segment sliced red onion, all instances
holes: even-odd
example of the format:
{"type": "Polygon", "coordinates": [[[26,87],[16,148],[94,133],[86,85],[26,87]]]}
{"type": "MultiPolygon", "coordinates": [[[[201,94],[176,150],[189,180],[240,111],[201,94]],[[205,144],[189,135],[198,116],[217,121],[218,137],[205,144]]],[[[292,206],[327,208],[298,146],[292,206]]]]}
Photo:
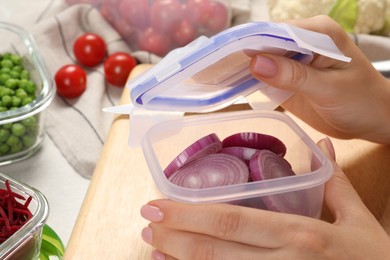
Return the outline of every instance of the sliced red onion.
{"type": "Polygon", "coordinates": [[[222,140],[222,144],[223,148],[237,146],[251,148],[261,150],[265,149],[273,152],[283,157],[286,153],[286,147],[282,141],[277,138],[273,136],[259,133],[251,132],[243,132],[234,134],[222,140]]]}
{"type": "Polygon", "coordinates": [[[251,177],[253,181],[272,179],[282,177],[291,176],[296,174],[293,171],[291,166],[287,160],[280,156],[268,150],[260,150],[254,155],[253,155],[250,161],[250,167],[251,177]]]}
{"type": "Polygon", "coordinates": [[[187,163],[191,161],[206,155],[216,153],[220,151],[222,147],[222,143],[216,134],[212,133],[199,139],[189,146],[182,152],[165,168],[164,173],[166,176],[168,178],[180,168],[187,163]]]}
{"type": "Polygon", "coordinates": [[[249,170],[245,163],[240,159],[232,155],[220,153],[216,153],[201,157],[186,164],[168,178],[170,181],[175,184],[183,187],[195,189],[208,188],[244,183],[248,182],[249,176],[249,170]]]}
{"type": "MultiPolygon", "coordinates": [[[[262,150],[255,154],[250,161],[250,168],[252,181],[264,180],[277,178],[291,176],[295,175],[288,161],[268,150],[262,150]]],[[[308,196],[304,190],[301,190],[284,193],[271,195],[261,197],[268,210],[280,212],[304,215],[309,215],[308,198],[308,196]]]]}
{"type": "Polygon", "coordinates": [[[241,159],[249,165],[249,162],[253,155],[260,150],[251,148],[243,147],[238,147],[234,146],[236,147],[228,147],[222,148],[220,152],[223,153],[229,154],[237,157],[241,159]]]}

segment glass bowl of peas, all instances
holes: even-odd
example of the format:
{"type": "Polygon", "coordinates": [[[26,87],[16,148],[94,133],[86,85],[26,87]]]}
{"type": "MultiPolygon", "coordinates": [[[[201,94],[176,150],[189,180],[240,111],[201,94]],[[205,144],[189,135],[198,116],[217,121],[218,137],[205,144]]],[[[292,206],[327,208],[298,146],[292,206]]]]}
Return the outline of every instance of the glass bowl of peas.
{"type": "Polygon", "coordinates": [[[45,110],[53,100],[56,91],[53,79],[41,56],[32,36],[26,31],[18,26],[3,22],[0,22],[0,127],[0,165],[9,164],[27,158],[36,152],[39,148],[43,140],[45,133],[44,125],[45,119],[45,110]]]}

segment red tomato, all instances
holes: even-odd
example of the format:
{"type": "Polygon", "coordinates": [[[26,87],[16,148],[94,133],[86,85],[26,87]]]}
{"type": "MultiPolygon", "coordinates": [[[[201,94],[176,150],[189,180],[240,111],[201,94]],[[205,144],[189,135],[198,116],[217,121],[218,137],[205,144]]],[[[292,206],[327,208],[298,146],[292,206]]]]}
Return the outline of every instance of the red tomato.
{"type": "Polygon", "coordinates": [[[75,98],[80,96],[86,89],[87,77],[85,72],[82,68],[78,66],[73,64],[68,64],[70,65],[66,65],[59,69],[55,75],[55,80],[57,88],[57,93],[61,96],[67,98],[75,98]]]}
{"type": "Polygon", "coordinates": [[[106,45],[103,39],[99,36],[95,34],[91,33],[87,33],[77,38],[73,46],[73,49],[76,59],[83,65],[91,67],[97,65],[102,62],[103,59],[106,54],[106,45]]]}
{"type": "Polygon", "coordinates": [[[170,38],[164,34],[153,28],[149,28],[141,34],[139,39],[138,46],[139,44],[139,49],[151,52],[159,56],[163,56],[168,53],[172,46],[172,44],[170,38]]]}
{"type": "Polygon", "coordinates": [[[182,20],[182,4],[177,0],[154,0],[151,9],[150,18],[151,16],[151,23],[152,27],[156,28],[156,29],[170,33],[174,28],[176,24],[182,20]]]}
{"type": "Polygon", "coordinates": [[[119,7],[119,12],[122,18],[128,22],[131,26],[134,26],[141,29],[146,28],[149,24],[149,20],[150,12],[148,0],[121,0],[119,7]]]}
{"type": "Polygon", "coordinates": [[[186,12],[186,17],[188,17],[193,24],[194,26],[199,27],[205,26],[210,18],[212,14],[212,9],[210,5],[209,0],[188,0],[187,4],[185,8],[186,12]]]}
{"type": "Polygon", "coordinates": [[[172,37],[175,43],[180,46],[183,46],[189,43],[196,38],[196,34],[197,34],[195,27],[188,20],[184,20],[174,29],[172,37]]]}
{"type": "Polygon", "coordinates": [[[228,19],[228,11],[227,9],[222,3],[218,2],[214,2],[210,1],[209,6],[211,11],[211,15],[206,24],[205,27],[213,34],[221,31],[227,27],[228,19]]]}
{"type": "Polygon", "coordinates": [[[106,79],[112,85],[120,87],[124,87],[124,86],[131,71],[137,64],[137,61],[130,55],[126,53],[122,52],[119,52],[112,54],[105,60],[104,65],[104,71],[106,79]]]}

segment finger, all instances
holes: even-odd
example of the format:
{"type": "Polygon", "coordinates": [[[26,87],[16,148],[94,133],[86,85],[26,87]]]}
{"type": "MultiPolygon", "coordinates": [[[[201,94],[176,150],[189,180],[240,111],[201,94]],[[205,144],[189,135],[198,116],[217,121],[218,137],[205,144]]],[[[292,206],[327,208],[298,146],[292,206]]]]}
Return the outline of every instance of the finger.
{"type": "MultiPolygon", "coordinates": [[[[230,241],[268,248],[276,248],[287,243],[301,227],[309,225],[313,219],[296,215],[291,215],[256,209],[225,204],[209,204],[203,205],[185,204],[167,200],[157,200],[150,203],[142,208],[141,213],[146,212],[149,207],[153,207],[154,210],[159,209],[164,217],[157,222],[168,228],[185,231],[203,234],[230,241]]],[[[149,220],[153,221],[153,218],[142,215],[149,220]]]]}
{"type": "Polygon", "coordinates": [[[336,223],[340,224],[341,223],[352,220],[353,221],[357,219],[371,214],[362,201],[350,182],[347,177],[339,166],[333,161],[334,155],[334,151],[333,146],[329,138],[326,138],[319,141],[318,145],[321,149],[332,161],[334,169],[334,174],[330,180],[326,183],[325,188],[325,196],[324,200],[329,209],[332,213],[335,218],[336,223]]]}
{"type": "Polygon", "coordinates": [[[159,253],[153,252],[154,256],[159,256],[163,253],[171,259],[227,259],[225,260],[234,259],[254,259],[260,255],[263,256],[273,250],[260,248],[224,240],[217,239],[206,235],[182,231],[170,229],[168,229],[160,224],[151,224],[145,229],[152,229],[148,231],[153,233],[151,241],[147,241],[160,252],[159,253]]]}
{"type": "MultiPolygon", "coordinates": [[[[330,90],[320,86],[319,83],[329,82],[329,77],[340,77],[339,74],[330,75],[334,73],[332,70],[320,70],[283,56],[268,54],[258,54],[252,60],[250,66],[251,73],[257,79],[275,87],[292,91],[308,95],[315,95],[319,96],[330,90]]],[[[333,66],[342,66],[343,62],[332,60],[333,66]]]]}

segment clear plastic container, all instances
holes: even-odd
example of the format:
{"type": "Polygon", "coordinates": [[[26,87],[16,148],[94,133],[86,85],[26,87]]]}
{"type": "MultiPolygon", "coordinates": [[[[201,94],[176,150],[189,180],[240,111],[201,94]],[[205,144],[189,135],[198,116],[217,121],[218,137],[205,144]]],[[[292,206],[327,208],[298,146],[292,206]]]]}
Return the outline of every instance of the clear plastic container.
{"type": "Polygon", "coordinates": [[[103,17],[111,24],[134,50],[146,50],[159,56],[163,56],[171,50],[175,48],[184,46],[201,35],[211,36],[227,28],[230,24],[230,0],[67,0],[68,4],[85,3],[90,3],[98,8],[103,17]]]}
{"type": "Polygon", "coordinates": [[[17,181],[2,173],[0,173],[0,188],[5,190],[5,183],[8,179],[12,192],[20,195],[27,199],[30,195],[32,199],[29,205],[29,209],[32,214],[32,218],[26,223],[16,232],[9,238],[0,245],[0,259],[11,259],[16,260],[39,259],[40,248],[41,246],[42,231],[49,214],[49,208],[47,200],[41,192],[22,183],[17,181]]]}
{"type": "Polygon", "coordinates": [[[189,203],[204,203],[225,202],[265,209],[270,209],[319,218],[322,206],[324,183],[333,175],[333,167],[327,158],[305,132],[289,117],[283,113],[271,111],[240,111],[232,112],[217,113],[205,116],[187,116],[181,119],[167,121],[153,126],[145,135],[142,142],[142,146],[147,163],[153,178],[159,190],[168,198],[189,203]],[[287,147],[285,158],[291,165],[296,175],[287,177],[205,189],[194,189],[184,188],[171,183],[165,176],[163,171],[172,160],[189,145],[204,136],[214,133],[221,139],[239,132],[254,132],[272,135],[280,139],[287,147]],[[295,208],[289,208],[285,201],[294,201],[295,208]]]}
{"type": "Polygon", "coordinates": [[[35,100],[23,106],[10,110],[0,112],[0,165],[8,164],[28,157],[33,154],[40,146],[44,137],[45,131],[44,125],[45,119],[45,110],[53,100],[56,90],[54,82],[50,73],[44,62],[34,41],[31,35],[23,29],[17,26],[8,23],[0,22],[0,38],[2,39],[0,43],[0,55],[7,53],[17,54],[22,57],[22,63],[25,69],[29,72],[31,82],[34,82],[36,86],[35,100]],[[23,132],[19,132],[16,137],[13,133],[12,128],[17,126],[24,128],[23,132]]]}
{"type": "Polygon", "coordinates": [[[318,218],[321,212],[324,190],[324,184],[333,174],[333,166],[306,133],[286,114],[272,110],[293,94],[267,85],[251,76],[249,68],[253,56],[260,52],[269,52],[285,56],[303,63],[311,62],[313,52],[347,62],[351,59],[342,54],[329,36],[309,31],[285,24],[259,22],[246,24],[228,29],[210,38],[201,37],[184,47],[172,51],[158,64],[127,83],[132,101],[132,106],[113,107],[112,112],[129,110],[131,121],[129,144],[134,145],[133,140],[140,140],[149,169],[158,188],[163,195],[174,200],[190,203],[207,203],[224,202],[318,218]],[[291,165],[295,175],[286,177],[204,189],[191,189],[178,186],[168,180],[163,171],[184,149],[204,136],[214,133],[222,140],[226,137],[241,132],[252,132],[271,135],[281,140],[287,147],[285,158],[291,165]],[[260,95],[261,100],[249,103],[255,110],[222,113],[217,111],[241,100],[252,94],[260,95]],[[187,111],[196,115],[184,115],[187,111]]]}

